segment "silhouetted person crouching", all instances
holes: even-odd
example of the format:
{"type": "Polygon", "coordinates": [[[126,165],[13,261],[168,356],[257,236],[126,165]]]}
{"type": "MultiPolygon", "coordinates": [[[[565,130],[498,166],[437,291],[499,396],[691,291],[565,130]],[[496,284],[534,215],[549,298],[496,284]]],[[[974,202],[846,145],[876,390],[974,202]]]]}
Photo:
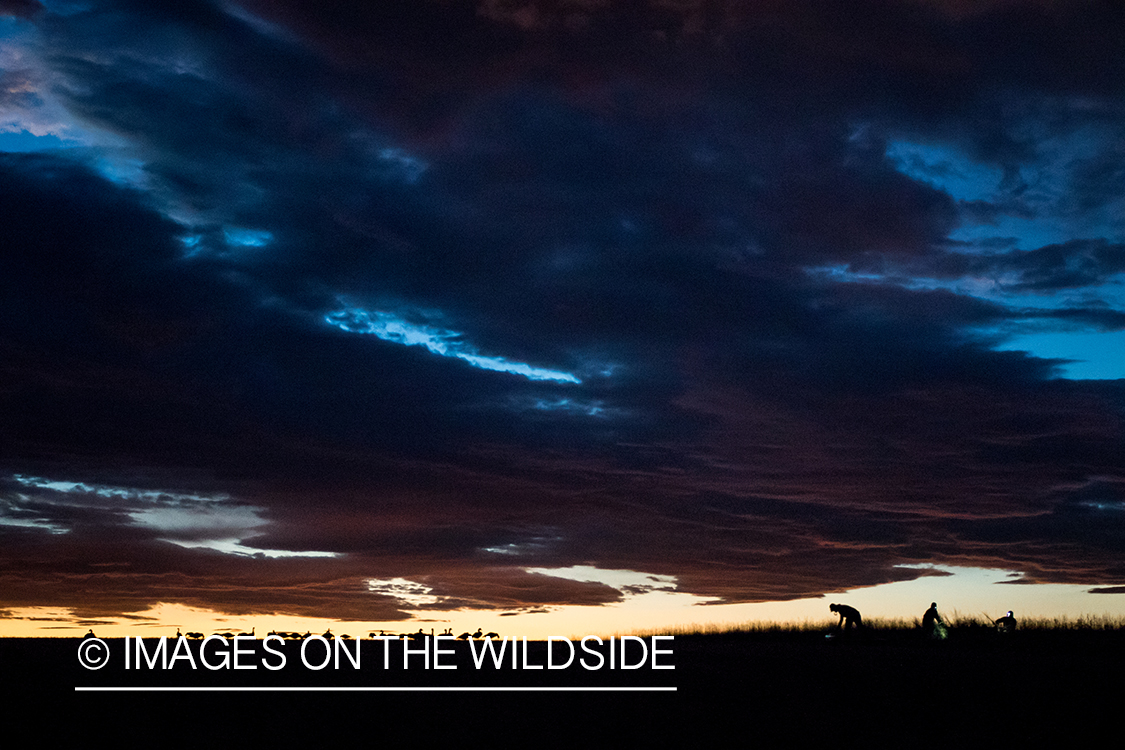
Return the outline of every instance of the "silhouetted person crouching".
{"type": "Polygon", "coordinates": [[[1009,633],[1014,632],[1017,626],[1017,622],[1013,615],[1013,611],[1008,611],[1006,615],[995,620],[995,625],[998,632],[1003,633],[1009,633]]]}
{"type": "Polygon", "coordinates": [[[832,603],[829,610],[840,615],[840,620],[836,628],[844,635],[848,633],[850,629],[855,628],[857,631],[863,628],[862,618],[858,610],[848,605],[832,603]]]}
{"type": "Polygon", "coordinates": [[[922,627],[925,634],[932,639],[939,640],[944,639],[947,635],[947,627],[937,609],[935,601],[924,614],[922,621],[922,627]]]}

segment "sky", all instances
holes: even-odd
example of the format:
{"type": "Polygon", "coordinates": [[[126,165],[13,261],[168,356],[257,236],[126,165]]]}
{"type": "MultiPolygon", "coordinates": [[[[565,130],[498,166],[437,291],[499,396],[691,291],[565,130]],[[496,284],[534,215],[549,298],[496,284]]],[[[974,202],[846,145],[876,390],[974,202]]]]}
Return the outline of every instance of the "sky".
{"type": "Polygon", "coordinates": [[[642,630],[678,623],[827,617],[829,601],[851,601],[870,615],[918,617],[933,598],[965,615],[1125,613],[1125,6],[1114,0],[857,0],[843,4],[799,0],[385,0],[381,2],[0,0],[0,635],[126,634],[171,627],[466,629],[533,635],[642,630]]]}

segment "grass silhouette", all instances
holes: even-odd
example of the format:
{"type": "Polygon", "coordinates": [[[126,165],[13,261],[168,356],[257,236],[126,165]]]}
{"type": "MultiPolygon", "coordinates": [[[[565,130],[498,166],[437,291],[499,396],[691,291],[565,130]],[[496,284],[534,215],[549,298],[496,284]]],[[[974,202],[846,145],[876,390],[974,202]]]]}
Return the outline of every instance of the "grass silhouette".
{"type": "MultiPolygon", "coordinates": [[[[752,621],[736,623],[715,623],[687,624],[670,627],[639,630],[613,634],[619,636],[625,634],[647,637],[653,635],[669,635],[679,637],[714,636],[807,636],[828,634],[836,629],[837,617],[823,619],[781,622],[777,621],[752,621]]],[[[1042,635],[1059,634],[1075,635],[1105,633],[1125,634],[1125,616],[1084,614],[1073,617],[1064,616],[1048,617],[1018,617],[1017,633],[1042,635]]],[[[921,617],[907,618],[864,617],[864,629],[870,634],[889,636],[916,636],[921,629],[921,617]]],[[[995,619],[987,614],[963,614],[955,610],[942,616],[951,633],[976,635],[996,632],[995,619]]]]}

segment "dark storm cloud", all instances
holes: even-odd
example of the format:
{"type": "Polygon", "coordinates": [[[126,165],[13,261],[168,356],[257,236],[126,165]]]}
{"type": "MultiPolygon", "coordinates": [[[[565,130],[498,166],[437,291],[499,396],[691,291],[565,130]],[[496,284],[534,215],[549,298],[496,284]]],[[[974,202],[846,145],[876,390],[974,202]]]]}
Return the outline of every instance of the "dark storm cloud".
{"type": "Polygon", "coordinates": [[[1014,275],[1016,279],[1004,285],[1014,291],[1047,292],[1096,286],[1107,282],[1125,270],[1125,245],[1098,240],[1075,240],[1070,242],[1050,245],[1027,252],[1011,252],[995,256],[976,257],[971,260],[967,272],[990,276],[1014,275]]]}
{"type": "Polygon", "coordinates": [[[0,16],[8,15],[24,19],[32,19],[43,10],[43,5],[36,0],[3,0],[0,4],[0,16]]]}
{"type": "Polygon", "coordinates": [[[1115,277],[1125,269],[1125,245],[1098,238],[1094,239],[1077,239],[1026,250],[1006,249],[1002,252],[990,252],[983,247],[974,252],[956,252],[934,253],[912,267],[913,272],[937,278],[952,279],[973,276],[994,280],[997,286],[1008,292],[1047,295],[1058,291],[1090,289],[1113,283],[1115,277]]]}
{"type": "Polygon", "coordinates": [[[1113,535],[1120,499],[1091,500],[1078,489],[1120,487],[1125,396],[1120,384],[1055,380],[1060,362],[992,348],[1027,322],[1119,331],[1124,311],[1105,292],[1125,271],[1119,225],[1093,222],[1075,239],[1018,251],[1016,239],[949,240],[963,224],[1112,214],[1119,178],[1110,136],[1098,136],[1045,187],[1024,177],[1058,163],[1036,134],[1120,133],[1122,33],[1114,3],[993,3],[969,13],[955,3],[752,4],[645,2],[402,2],[369,4],[115,3],[65,15],[39,13],[41,70],[4,73],[22,108],[57,99],[89,138],[80,149],[0,157],[3,453],[3,607],[66,606],[94,618],[171,601],[233,613],[321,614],[363,620],[405,618],[407,609],[521,608],[619,602],[622,590],[527,571],[585,565],[674,577],[679,590],[730,602],[790,599],[933,574],[918,563],[969,563],[1023,570],[1031,580],[1115,585],[1124,577],[1113,535]],[[1004,175],[996,195],[970,202],[888,154],[897,141],[948,143],[1004,175]],[[1035,311],[918,283],[996,277],[1012,292],[1086,295],[1035,311]],[[1075,551],[1088,528],[1097,542],[1075,551]]]}

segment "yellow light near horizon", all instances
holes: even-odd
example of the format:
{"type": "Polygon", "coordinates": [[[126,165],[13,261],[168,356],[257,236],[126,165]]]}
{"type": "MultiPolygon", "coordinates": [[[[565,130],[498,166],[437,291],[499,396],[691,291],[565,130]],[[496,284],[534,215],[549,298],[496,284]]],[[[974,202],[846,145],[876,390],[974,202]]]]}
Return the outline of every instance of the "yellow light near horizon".
{"type": "MultiPolygon", "coordinates": [[[[81,637],[91,627],[99,637],[174,635],[177,629],[184,633],[251,632],[261,637],[273,630],[348,635],[362,638],[382,630],[390,634],[424,631],[438,634],[451,627],[454,635],[477,630],[539,640],[551,635],[570,637],[654,632],[663,630],[712,628],[754,622],[800,623],[823,622],[826,628],[834,619],[827,607],[832,600],[856,606],[866,618],[919,618],[933,600],[947,617],[996,617],[1011,609],[1018,617],[1075,618],[1085,615],[1125,617],[1125,596],[1088,594],[1089,586],[1054,584],[1012,584],[1017,579],[1011,571],[944,567],[935,569],[949,574],[835,593],[824,597],[778,602],[718,605],[693,595],[671,591],[655,591],[627,598],[621,603],[599,606],[562,606],[538,613],[506,613],[495,610],[458,610],[444,613],[416,612],[413,620],[390,622],[344,622],[335,619],[278,615],[230,616],[212,611],[165,603],[126,618],[107,618],[98,621],[80,620],[67,608],[12,608],[0,622],[0,637],[81,637]]],[[[620,578],[618,570],[606,578],[620,578]]]]}

